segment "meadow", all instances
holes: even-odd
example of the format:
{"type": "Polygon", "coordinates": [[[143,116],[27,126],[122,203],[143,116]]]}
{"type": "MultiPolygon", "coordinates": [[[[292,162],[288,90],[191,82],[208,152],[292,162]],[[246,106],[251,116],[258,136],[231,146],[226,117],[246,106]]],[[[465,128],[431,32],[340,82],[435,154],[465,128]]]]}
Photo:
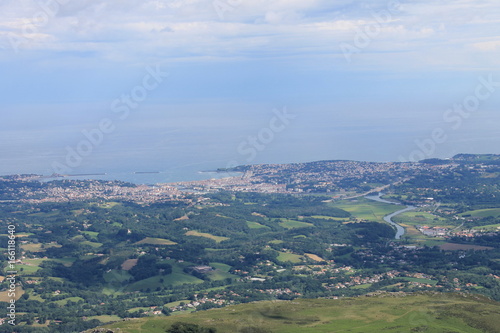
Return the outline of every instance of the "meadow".
{"type": "Polygon", "coordinates": [[[384,203],[378,202],[360,197],[360,198],[330,203],[333,207],[342,209],[350,213],[354,217],[361,220],[373,221],[378,222],[385,223],[383,217],[394,212],[404,208],[403,206],[384,203]]]}
{"type": "Polygon", "coordinates": [[[370,332],[427,332],[432,333],[455,332],[465,333],[500,332],[500,304],[479,296],[465,296],[454,294],[427,293],[420,294],[388,293],[370,297],[347,298],[338,300],[316,299],[299,299],[292,301],[267,301],[239,305],[171,317],[151,317],[119,322],[105,326],[126,333],[137,333],[141,332],[156,333],[164,332],[172,323],[180,321],[192,323],[205,327],[213,327],[220,333],[250,332],[303,333],[351,332],[355,333],[370,332]]]}
{"type": "Polygon", "coordinates": [[[203,237],[211,239],[219,243],[221,242],[229,239],[228,237],[218,236],[213,235],[209,233],[203,233],[198,231],[192,230],[185,233],[186,236],[190,236],[203,237]]]}
{"type": "Polygon", "coordinates": [[[397,223],[404,223],[410,225],[426,225],[432,227],[436,226],[451,227],[448,220],[428,212],[418,211],[409,211],[398,215],[392,218],[393,221],[397,223]]]}
{"type": "Polygon", "coordinates": [[[493,217],[499,217],[500,215],[500,208],[493,208],[491,209],[483,209],[468,211],[464,213],[461,214],[461,216],[465,217],[469,216],[477,218],[483,218],[492,216],[493,217]]]}
{"type": "Polygon", "coordinates": [[[286,229],[291,229],[307,227],[314,227],[314,225],[312,223],[302,222],[294,220],[283,218],[281,218],[279,224],[281,226],[286,229]]]}
{"type": "Polygon", "coordinates": [[[134,244],[141,245],[139,244],[158,245],[176,245],[177,243],[167,239],[157,238],[147,237],[139,241],[134,244]]]}
{"type": "Polygon", "coordinates": [[[279,251],[279,254],[277,258],[279,261],[283,262],[300,263],[302,260],[302,256],[295,254],[291,253],[287,253],[279,251]]]}

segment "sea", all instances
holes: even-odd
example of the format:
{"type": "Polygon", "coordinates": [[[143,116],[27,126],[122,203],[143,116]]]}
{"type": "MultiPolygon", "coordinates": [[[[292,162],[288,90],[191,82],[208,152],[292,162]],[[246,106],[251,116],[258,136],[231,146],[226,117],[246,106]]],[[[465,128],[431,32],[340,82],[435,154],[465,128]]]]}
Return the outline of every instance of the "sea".
{"type": "Polygon", "coordinates": [[[373,113],[359,110],[353,114],[339,110],[292,105],[277,109],[262,107],[249,110],[231,109],[220,111],[216,109],[177,110],[163,109],[142,110],[123,122],[114,119],[115,130],[109,133],[97,132],[100,123],[109,113],[88,115],[88,119],[73,119],[73,114],[57,113],[58,117],[20,117],[0,125],[0,175],[23,174],[38,174],[48,177],[53,174],[75,175],[68,179],[88,179],[117,180],[139,184],[151,184],[201,180],[227,177],[233,174],[214,172],[218,169],[251,164],[309,162],[323,160],[350,160],[383,162],[408,160],[412,157],[420,159],[433,157],[448,158],[460,153],[499,153],[500,139],[498,129],[499,113],[484,112],[469,120],[458,130],[442,120],[442,112],[409,117],[405,112],[393,115],[373,113]],[[442,135],[437,142],[432,134],[437,128],[442,135]],[[292,117],[282,120],[285,108],[292,117]]]}

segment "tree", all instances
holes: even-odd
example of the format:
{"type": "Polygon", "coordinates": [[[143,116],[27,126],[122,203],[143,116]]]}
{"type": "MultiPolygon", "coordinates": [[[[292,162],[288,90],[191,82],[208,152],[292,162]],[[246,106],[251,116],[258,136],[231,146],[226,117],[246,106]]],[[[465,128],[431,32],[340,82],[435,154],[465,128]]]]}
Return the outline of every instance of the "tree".
{"type": "Polygon", "coordinates": [[[165,332],[170,333],[216,333],[216,329],[212,328],[210,328],[200,327],[199,325],[181,322],[176,322],[165,332]]]}
{"type": "Polygon", "coordinates": [[[250,326],[251,327],[246,327],[238,331],[240,333],[267,333],[271,332],[263,328],[250,326]]]}

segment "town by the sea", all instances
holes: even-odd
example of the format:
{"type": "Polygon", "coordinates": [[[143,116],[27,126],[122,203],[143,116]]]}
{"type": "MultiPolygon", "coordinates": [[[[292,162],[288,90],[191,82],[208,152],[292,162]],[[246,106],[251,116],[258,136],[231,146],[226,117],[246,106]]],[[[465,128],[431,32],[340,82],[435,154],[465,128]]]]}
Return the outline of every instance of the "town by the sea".
{"type": "Polygon", "coordinates": [[[71,174],[58,177],[46,176],[41,177],[40,180],[45,182],[49,181],[66,179],[73,180],[96,180],[117,181],[121,181],[136,184],[141,184],[150,185],[162,183],[168,183],[194,181],[225,178],[239,175],[239,173],[219,172],[215,171],[195,171],[185,172],[163,171],[147,171],[125,172],[94,173],[82,174],[71,174]]]}

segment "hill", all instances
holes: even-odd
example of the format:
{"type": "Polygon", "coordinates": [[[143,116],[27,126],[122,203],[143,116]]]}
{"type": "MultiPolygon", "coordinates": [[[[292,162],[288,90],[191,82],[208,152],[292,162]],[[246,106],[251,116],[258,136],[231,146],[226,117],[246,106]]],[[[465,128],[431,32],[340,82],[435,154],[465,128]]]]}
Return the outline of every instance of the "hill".
{"type": "Polygon", "coordinates": [[[462,161],[470,163],[477,163],[496,164],[500,163],[500,155],[496,154],[465,154],[461,153],[463,154],[458,154],[452,157],[452,160],[457,161],[462,161]]]}
{"type": "Polygon", "coordinates": [[[478,296],[457,294],[427,293],[412,294],[402,293],[383,293],[378,295],[335,300],[329,299],[297,299],[293,301],[264,301],[199,312],[193,314],[164,317],[151,317],[119,322],[106,326],[107,329],[127,333],[146,332],[155,333],[165,332],[174,322],[183,322],[215,328],[218,333],[251,332],[284,332],[288,333],[329,332],[424,332],[432,333],[453,332],[500,332],[500,303],[478,296]]]}

